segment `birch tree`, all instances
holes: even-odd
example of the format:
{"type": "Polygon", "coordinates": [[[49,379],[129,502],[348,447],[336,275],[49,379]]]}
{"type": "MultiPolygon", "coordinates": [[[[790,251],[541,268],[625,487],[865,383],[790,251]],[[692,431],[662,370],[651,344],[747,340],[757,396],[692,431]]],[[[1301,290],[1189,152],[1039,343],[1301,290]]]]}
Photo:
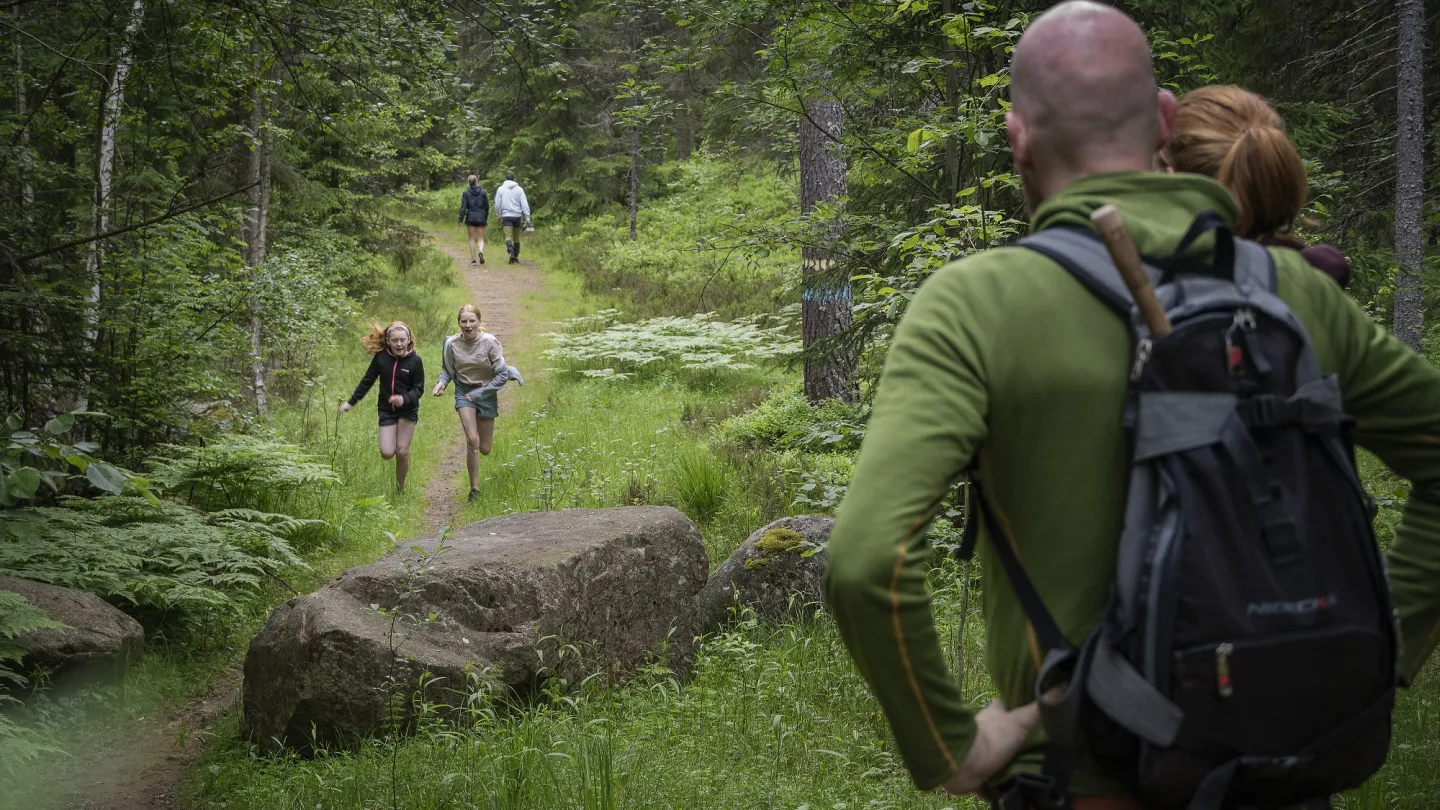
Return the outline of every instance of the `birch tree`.
{"type": "Polygon", "coordinates": [[[245,248],[243,256],[251,292],[246,305],[251,355],[251,383],[257,410],[262,415],[268,412],[265,363],[262,352],[263,342],[262,310],[259,297],[260,269],[266,257],[270,178],[270,165],[266,132],[268,122],[265,77],[260,65],[261,55],[259,39],[252,42],[253,82],[251,90],[248,141],[248,157],[246,166],[247,204],[244,233],[245,248]]]}
{"type": "MultiPolygon", "coordinates": [[[[100,135],[96,155],[96,183],[92,209],[92,235],[99,236],[110,229],[111,196],[116,160],[116,147],[125,81],[132,65],[133,45],[144,19],[144,0],[134,0],[121,39],[117,56],[107,75],[102,98],[100,135]]],[[[99,311],[103,293],[101,266],[103,261],[104,239],[97,239],[88,245],[85,272],[92,285],[87,302],[87,341],[90,351],[94,352],[98,340],[99,311]]],[[[88,395],[82,397],[81,406],[88,405],[88,395]]]]}

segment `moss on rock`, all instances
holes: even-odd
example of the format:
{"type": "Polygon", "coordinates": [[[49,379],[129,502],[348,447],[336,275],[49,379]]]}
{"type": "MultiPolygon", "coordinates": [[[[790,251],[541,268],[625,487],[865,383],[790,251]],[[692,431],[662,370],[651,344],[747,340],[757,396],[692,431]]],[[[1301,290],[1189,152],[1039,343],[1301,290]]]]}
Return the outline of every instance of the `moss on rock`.
{"type": "Polygon", "coordinates": [[[805,537],[800,533],[791,529],[783,528],[775,528],[766,532],[760,540],[756,542],[755,548],[763,554],[769,555],[793,552],[805,544],[805,537]]]}

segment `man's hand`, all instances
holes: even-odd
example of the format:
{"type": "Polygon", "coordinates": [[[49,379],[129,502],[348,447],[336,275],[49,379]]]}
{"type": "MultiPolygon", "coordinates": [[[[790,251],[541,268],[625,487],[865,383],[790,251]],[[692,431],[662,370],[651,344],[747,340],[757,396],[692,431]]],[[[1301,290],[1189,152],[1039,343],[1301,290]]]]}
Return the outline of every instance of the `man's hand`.
{"type": "Polygon", "coordinates": [[[948,793],[955,795],[975,793],[981,790],[987,780],[1011,762],[1024,744],[1030,731],[1040,722],[1038,703],[1033,702],[1014,710],[1008,710],[998,698],[976,715],[976,738],[964,760],[943,786],[948,793]]]}
{"type": "Polygon", "coordinates": [[[434,388],[432,392],[432,396],[439,397],[444,392],[445,386],[444,384],[437,384],[434,388]]]}
{"type": "Polygon", "coordinates": [[[347,412],[352,409],[352,405],[347,401],[340,404],[338,408],[338,413],[342,414],[347,412]]]}
{"type": "Polygon", "coordinates": [[[394,409],[402,406],[404,402],[403,396],[399,395],[392,395],[388,400],[394,409]]]}

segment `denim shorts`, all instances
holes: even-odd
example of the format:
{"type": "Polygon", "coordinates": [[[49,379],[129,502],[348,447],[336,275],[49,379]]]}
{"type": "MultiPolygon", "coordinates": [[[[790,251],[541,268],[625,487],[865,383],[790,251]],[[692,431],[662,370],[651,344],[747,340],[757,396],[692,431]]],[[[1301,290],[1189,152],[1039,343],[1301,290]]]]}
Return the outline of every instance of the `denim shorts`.
{"type": "Polygon", "coordinates": [[[468,387],[456,381],[454,394],[456,411],[462,408],[471,408],[477,411],[477,416],[483,418],[498,418],[498,392],[495,388],[481,392],[477,390],[483,386],[468,387]],[[476,391],[472,400],[465,397],[472,391],[476,391]]]}

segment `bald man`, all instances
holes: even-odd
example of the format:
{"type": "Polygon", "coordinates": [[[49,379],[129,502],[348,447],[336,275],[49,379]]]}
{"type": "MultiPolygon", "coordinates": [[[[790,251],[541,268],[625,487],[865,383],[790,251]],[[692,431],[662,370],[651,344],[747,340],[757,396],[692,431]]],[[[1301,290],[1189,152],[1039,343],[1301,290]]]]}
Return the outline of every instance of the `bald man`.
{"type": "MultiPolygon", "coordinates": [[[[1133,338],[1126,326],[1057,263],[1024,248],[1002,248],[971,255],[936,272],[918,291],[892,340],[863,447],[828,546],[827,601],[854,662],[875,695],[895,735],[900,754],[917,788],[994,796],[1011,787],[1015,774],[1040,770],[1044,738],[1031,697],[1042,651],[1006,578],[987,577],[983,598],[988,668],[1000,697],[977,715],[966,705],[945,663],[925,583],[929,554],[923,531],[941,500],[975,459],[1000,525],[1067,639],[1078,644],[1103,618],[1121,527],[1126,458],[1120,417],[1133,338]]],[[[1175,113],[1174,96],[1157,87],[1145,37],[1132,20],[1109,6],[1067,1],[1036,19],[1015,47],[1007,127],[1014,160],[1022,178],[1033,232],[1063,224],[1093,228],[1088,214],[1108,202],[1117,206],[1136,245],[1144,255],[1170,256],[1198,213],[1211,208],[1233,225],[1239,208],[1226,189],[1207,177],[1154,172],[1154,154],[1169,136],[1175,113]]],[[[1412,678],[1440,636],[1440,373],[1381,329],[1329,279],[1310,270],[1294,250],[1272,248],[1281,296],[1306,326],[1324,371],[1339,376],[1346,411],[1358,420],[1357,440],[1415,483],[1388,561],[1403,634],[1402,681],[1412,678]]],[[[1076,810],[1141,808],[1120,784],[1105,777],[1082,750],[1068,790],[1076,810]]],[[[978,555],[986,571],[1001,571],[986,531],[978,555]]]]}

